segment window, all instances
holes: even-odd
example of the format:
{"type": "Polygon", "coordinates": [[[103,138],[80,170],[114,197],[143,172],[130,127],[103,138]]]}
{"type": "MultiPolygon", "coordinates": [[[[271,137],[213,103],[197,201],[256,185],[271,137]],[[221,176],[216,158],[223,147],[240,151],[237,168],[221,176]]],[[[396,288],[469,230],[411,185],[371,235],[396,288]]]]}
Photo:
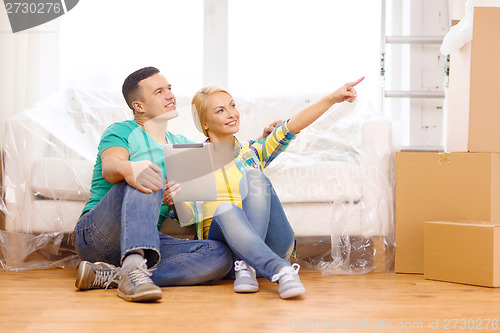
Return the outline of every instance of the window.
{"type": "MultiPolygon", "coordinates": [[[[445,82],[445,58],[440,52],[440,42],[430,43],[424,43],[387,44],[385,60],[386,68],[385,74],[386,78],[385,87],[386,91],[403,91],[439,93],[443,93],[445,82]]],[[[396,137],[400,146],[410,146],[414,149],[420,149],[424,147],[442,148],[443,116],[443,98],[401,98],[385,98],[384,105],[384,112],[400,124],[396,127],[400,134],[396,137]]],[[[403,0],[387,0],[386,36],[407,36],[419,38],[419,36],[435,37],[438,41],[446,34],[448,24],[447,1],[403,0]]]]}
{"type": "Polygon", "coordinates": [[[176,0],[86,0],[80,2],[76,8],[61,18],[61,86],[95,89],[119,90],[125,77],[133,71],[146,66],[157,66],[172,84],[176,94],[191,95],[202,86],[203,14],[203,0],[180,1],[176,0]]]}
{"type": "MultiPolygon", "coordinates": [[[[369,0],[334,1],[330,0],[267,0],[235,1],[229,0],[227,4],[228,22],[227,28],[228,48],[227,76],[228,88],[232,93],[240,95],[277,95],[303,93],[327,93],[347,82],[366,75],[366,81],[357,89],[369,98],[374,106],[378,106],[379,90],[380,1],[369,0]]],[[[79,3],[77,8],[61,18],[61,86],[115,90],[120,87],[126,75],[138,68],[148,65],[157,66],[165,74],[174,87],[176,93],[190,96],[203,85],[203,34],[204,15],[213,15],[212,11],[204,11],[204,0],[147,0],[139,2],[130,0],[87,0],[79,3]]],[[[216,6],[227,5],[222,2],[215,2],[216,6]]]]}
{"type": "Polygon", "coordinates": [[[373,106],[377,107],[380,92],[379,88],[380,16],[380,1],[366,0],[334,1],[330,0],[254,0],[250,1],[229,1],[229,81],[230,90],[238,94],[259,95],[288,94],[332,91],[348,81],[353,81],[362,76],[366,76],[365,82],[358,87],[358,91],[368,97],[373,106]]]}

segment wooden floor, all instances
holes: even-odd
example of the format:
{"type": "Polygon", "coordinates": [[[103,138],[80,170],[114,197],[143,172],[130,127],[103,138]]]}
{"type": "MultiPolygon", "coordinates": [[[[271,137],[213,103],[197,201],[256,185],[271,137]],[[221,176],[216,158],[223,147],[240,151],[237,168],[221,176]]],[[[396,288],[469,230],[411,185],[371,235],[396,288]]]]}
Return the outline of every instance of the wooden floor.
{"type": "Polygon", "coordinates": [[[403,275],[391,273],[372,273],[354,276],[322,276],[319,272],[301,270],[301,278],[306,288],[306,296],[293,300],[281,300],[277,293],[277,285],[259,278],[261,290],[254,294],[235,294],[232,289],[232,281],[226,280],[203,286],[163,288],[163,300],[153,304],[129,303],[116,296],[116,289],[107,290],[77,291],[74,286],[76,270],[68,269],[53,269],[18,272],[0,272],[0,332],[200,332],[278,332],[323,330],[327,331],[360,332],[402,331],[415,332],[496,332],[500,332],[500,289],[480,287],[425,280],[421,275],[403,275]],[[460,329],[460,325],[468,325],[476,330],[460,329]]]}

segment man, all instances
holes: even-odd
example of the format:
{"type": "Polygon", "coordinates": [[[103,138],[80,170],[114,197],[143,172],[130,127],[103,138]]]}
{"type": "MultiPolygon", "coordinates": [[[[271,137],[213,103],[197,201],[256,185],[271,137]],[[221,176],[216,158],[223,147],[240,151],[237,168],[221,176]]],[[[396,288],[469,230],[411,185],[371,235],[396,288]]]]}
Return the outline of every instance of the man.
{"type": "Polygon", "coordinates": [[[197,240],[181,240],[159,233],[157,225],[168,215],[168,206],[162,204],[165,185],[163,145],[167,143],[175,144],[193,142],[182,136],[167,131],[168,120],[177,116],[176,101],[168,81],[156,68],[146,67],[131,74],[125,79],[122,89],[124,97],[134,115],[133,120],[113,124],[104,132],[100,142],[92,180],[91,195],[75,228],[75,247],[82,260],[75,285],[82,290],[117,286],[119,296],[129,301],[154,301],[162,298],[162,291],[158,286],[199,284],[224,277],[230,269],[232,260],[229,250],[222,243],[197,240]]]}
{"type": "MultiPolygon", "coordinates": [[[[166,78],[155,67],[146,67],[132,73],[124,81],[122,91],[127,104],[133,111],[134,119],[113,124],[103,133],[98,149],[98,153],[93,173],[90,197],[75,228],[74,235],[75,249],[82,260],[75,285],[79,290],[114,287],[118,287],[118,296],[128,301],[151,302],[162,298],[161,286],[198,284],[222,278],[228,273],[232,266],[232,259],[229,249],[223,243],[207,240],[182,240],[160,233],[158,228],[166,217],[173,215],[172,207],[161,202],[172,203],[170,198],[163,198],[165,190],[165,178],[163,145],[193,142],[182,135],[175,135],[167,130],[168,120],[177,117],[176,99],[166,78]]],[[[271,132],[273,125],[269,125],[263,132],[271,132]]]]}

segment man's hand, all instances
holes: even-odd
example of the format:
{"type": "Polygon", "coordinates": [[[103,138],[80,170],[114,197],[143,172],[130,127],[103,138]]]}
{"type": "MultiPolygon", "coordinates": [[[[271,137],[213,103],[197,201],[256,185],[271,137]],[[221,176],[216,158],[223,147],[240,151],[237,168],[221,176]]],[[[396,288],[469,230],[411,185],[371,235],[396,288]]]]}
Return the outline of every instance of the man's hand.
{"type": "Polygon", "coordinates": [[[180,184],[172,183],[167,183],[163,197],[163,203],[166,205],[173,205],[174,203],[174,199],[175,195],[179,192],[180,188],[180,184]]]}
{"type": "Polygon", "coordinates": [[[276,127],[277,126],[283,122],[282,120],[277,120],[268,125],[264,128],[262,136],[259,137],[255,140],[259,140],[268,136],[276,127]]]}
{"type": "Polygon", "coordinates": [[[162,171],[157,165],[147,160],[142,160],[144,161],[130,162],[131,172],[125,177],[125,181],[131,186],[137,189],[142,192],[146,193],[150,193],[158,190],[163,187],[163,180],[161,176],[160,177],[162,171]]]}

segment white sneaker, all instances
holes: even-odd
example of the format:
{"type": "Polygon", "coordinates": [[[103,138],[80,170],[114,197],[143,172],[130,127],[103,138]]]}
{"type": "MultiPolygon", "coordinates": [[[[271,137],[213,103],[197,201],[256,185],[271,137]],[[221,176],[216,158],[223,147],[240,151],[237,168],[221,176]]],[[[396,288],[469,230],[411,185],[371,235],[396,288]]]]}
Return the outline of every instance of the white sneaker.
{"type": "Polygon", "coordinates": [[[272,276],[271,282],[279,282],[279,294],[281,298],[286,299],[302,295],[305,293],[305,289],[299,278],[298,272],[301,266],[295,262],[292,266],[288,266],[283,268],[276,274],[272,276]]]}
{"type": "Polygon", "coordinates": [[[235,261],[235,266],[234,268],[235,272],[234,291],[238,293],[249,293],[258,292],[259,288],[258,282],[256,278],[256,274],[255,269],[249,266],[243,261],[235,261]]]}

